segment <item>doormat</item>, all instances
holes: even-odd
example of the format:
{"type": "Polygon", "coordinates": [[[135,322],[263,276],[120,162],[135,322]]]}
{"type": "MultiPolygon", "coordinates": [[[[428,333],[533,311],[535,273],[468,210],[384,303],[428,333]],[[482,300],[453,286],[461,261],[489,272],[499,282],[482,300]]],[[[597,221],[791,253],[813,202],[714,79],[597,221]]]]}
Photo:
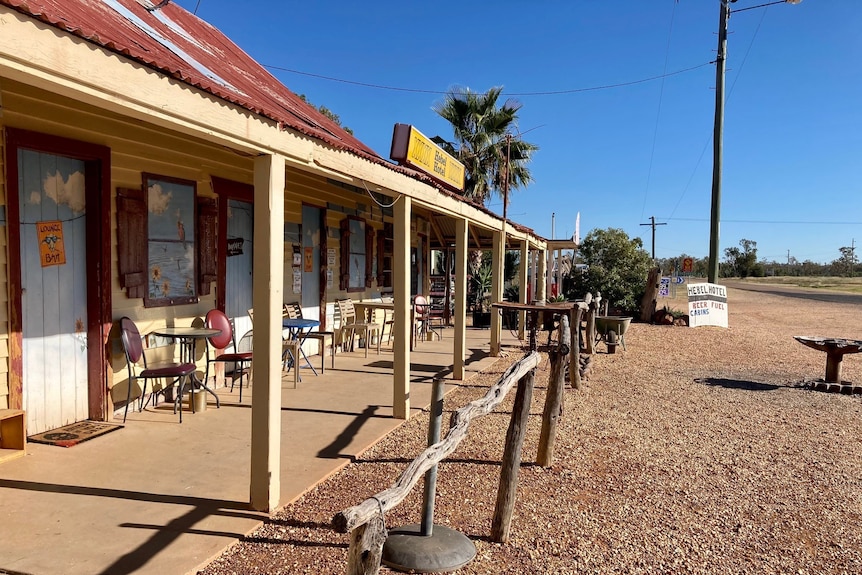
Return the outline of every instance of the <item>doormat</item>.
{"type": "Polygon", "coordinates": [[[55,445],[63,447],[71,447],[88,440],[122,428],[122,425],[103,422],[90,421],[88,420],[67,425],[56,429],[33,435],[28,437],[28,441],[36,443],[55,445]]]}

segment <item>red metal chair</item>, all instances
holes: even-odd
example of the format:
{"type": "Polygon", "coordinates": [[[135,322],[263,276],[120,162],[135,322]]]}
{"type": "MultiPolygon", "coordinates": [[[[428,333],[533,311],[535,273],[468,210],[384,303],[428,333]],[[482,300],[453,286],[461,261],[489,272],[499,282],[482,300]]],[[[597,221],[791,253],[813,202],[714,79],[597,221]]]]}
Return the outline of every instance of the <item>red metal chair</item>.
{"type": "Polygon", "coordinates": [[[424,340],[429,332],[436,333],[432,330],[430,325],[431,319],[431,307],[427,299],[424,295],[419,294],[414,297],[414,330],[416,342],[424,340]]]}
{"type": "MultiPolygon", "coordinates": [[[[131,398],[131,391],[133,383],[139,380],[143,380],[143,386],[140,397],[140,404],[139,411],[143,410],[146,395],[147,381],[151,379],[174,379],[164,390],[176,383],[180,384],[174,404],[175,414],[182,397],[188,377],[195,372],[196,366],[192,363],[176,363],[162,364],[157,367],[148,367],[140,333],[135,323],[129,317],[123,317],[120,321],[121,337],[127,362],[129,376],[127,398],[123,419],[125,423],[131,398]],[[143,359],[143,369],[137,373],[137,363],[143,359]]],[[[180,424],[182,421],[182,411],[180,407],[180,424]]]]}
{"type": "Polygon", "coordinates": [[[221,362],[234,364],[231,381],[231,393],[237,379],[239,379],[239,400],[242,401],[243,378],[245,374],[247,385],[250,379],[250,371],[253,355],[251,351],[239,351],[236,344],[233,322],[221,310],[213,309],[206,314],[205,323],[207,328],[221,330],[221,334],[208,338],[206,368],[204,382],[208,381],[209,367],[211,363],[221,362]],[[215,350],[220,350],[230,348],[234,351],[210,357],[210,346],[215,350]]]}

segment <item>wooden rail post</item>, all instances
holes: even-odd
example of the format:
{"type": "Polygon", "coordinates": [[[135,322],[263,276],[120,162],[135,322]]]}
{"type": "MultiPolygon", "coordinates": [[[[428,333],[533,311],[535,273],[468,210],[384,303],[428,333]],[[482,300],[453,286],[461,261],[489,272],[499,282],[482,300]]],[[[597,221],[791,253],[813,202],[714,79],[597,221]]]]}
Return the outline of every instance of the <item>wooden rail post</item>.
{"type": "Polygon", "coordinates": [[[569,341],[571,358],[569,366],[570,380],[572,387],[579,390],[581,386],[580,353],[581,348],[580,343],[582,336],[582,331],[581,327],[583,312],[583,308],[579,305],[572,311],[573,320],[569,327],[570,331],[570,337],[569,341]]]}
{"type": "MultiPolygon", "coordinates": [[[[376,573],[371,569],[374,564],[379,567],[385,533],[383,519],[385,513],[403,501],[426,471],[452,453],[466,436],[472,421],[491,412],[506,396],[516,382],[520,382],[529,375],[533,374],[540,361],[540,354],[533,352],[509,367],[499,380],[488,391],[484,397],[473,401],[457,410],[452,416],[450,427],[445,439],[430,446],[409,464],[394,485],[354,506],[335,514],[332,519],[332,528],[339,533],[350,533],[350,544],[348,574],[353,575],[376,573]],[[377,522],[372,526],[367,524],[377,522]]],[[[517,455],[520,461],[520,448],[517,455]]],[[[529,398],[526,403],[529,410],[529,398]]]]}
{"type": "Polygon", "coordinates": [[[596,324],[595,318],[597,313],[598,304],[595,300],[591,299],[588,304],[588,308],[586,324],[585,343],[585,352],[590,355],[595,354],[596,324]]]}
{"type": "Polygon", "coordinates": [[[374,516],[366,523],[350,531],[350,543],[348,555],[348,575],[376,575],[379,571],[383,548],[386,538],[386,532],[382,510],[379,514],[374,516]]]}
{"type": "Polygon", "coordinates": [[[503,543],[508,541],[510,526],[514,507],[522,448],[530,407],[536,370],[532,370],[519,380],[510,424],[507,433],[504,453],[502,463],[500,480],[491,531],[491,537],[494,542],[503,543]]]}
{"type": "Polygon", "coordinates": [[[559,345],[557,350],[549,350],[551,366],[551,373],[544,408],[537,460],[538,464],[545,468],[553,464],[553,454],[557,425],[562,413],[565,383],[565,367],[569,357],[571,337],[571,333],[568,323],[568,319],[565,315],[561,317],[559,345]]]}

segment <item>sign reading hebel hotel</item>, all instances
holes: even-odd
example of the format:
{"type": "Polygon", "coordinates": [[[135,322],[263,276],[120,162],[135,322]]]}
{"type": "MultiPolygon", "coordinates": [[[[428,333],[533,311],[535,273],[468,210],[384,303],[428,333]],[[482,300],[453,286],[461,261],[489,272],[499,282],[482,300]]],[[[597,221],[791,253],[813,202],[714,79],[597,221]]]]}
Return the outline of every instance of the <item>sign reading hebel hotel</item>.
{"type": "Polygon", "coordinates": [[[726,287],[721,285],[709,283],[688,284],[689,327],[712,326],[728,327],[728,312],[726,287]]]}
{"type": "Polygon", "coordinates": [[[395,124],[390,154],[390,158],[404,165],[420,170],[446,186],[460,191],[464,188],[465,168],[461,163],[412,126],[405,124],[395,124]]]}

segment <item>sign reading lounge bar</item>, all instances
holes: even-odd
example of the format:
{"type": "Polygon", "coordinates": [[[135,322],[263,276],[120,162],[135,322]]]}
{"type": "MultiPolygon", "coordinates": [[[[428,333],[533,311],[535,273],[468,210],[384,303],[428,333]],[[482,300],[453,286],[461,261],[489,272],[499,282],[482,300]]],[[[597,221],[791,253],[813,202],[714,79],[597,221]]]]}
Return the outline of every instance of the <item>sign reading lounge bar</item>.
{"type": "Polygon", "coordinates": [[[461,163],[412,126],[405,124],[395,124],[390,154],[390,158],[400,163],[422,171],[446,186],[462,191],[464,186],[465,168],[461,163]]]}

